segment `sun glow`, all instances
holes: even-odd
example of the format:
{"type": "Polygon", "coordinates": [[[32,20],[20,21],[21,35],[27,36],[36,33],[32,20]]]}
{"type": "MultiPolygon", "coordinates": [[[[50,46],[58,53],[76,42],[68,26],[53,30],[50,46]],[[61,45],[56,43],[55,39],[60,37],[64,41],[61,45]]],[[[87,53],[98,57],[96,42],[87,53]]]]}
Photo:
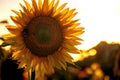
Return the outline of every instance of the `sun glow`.
{"type": "MultiPolygon", "coordinates": [[[[66,6],[73,6],[71,7],[76,8],[76,10],[78,13],[76,17],[79,19],[80,19],[81,25],[85,27],[85,33],[81,36],[84,41],[83,40],[82,45],[79,46],[81,50],[82,49],[88,49],[94,46],[102,40],[109,42],[120,42],[120,38],[119,37],[120,33],[119,29],[120,23],[119,25],[120,17],[120,0],[72,0],[63,0],[59,1],[62,3],[64,2],[68,2],[68,5],[66,6]]],[[[13,14],[10,10],[12,9],[16,9],[20,7],[19,4],[19,2],[24,2],[21,0],[17,1],[15,0],[11,0],[11,3],[6,3],[10,0],[1,0],[0,3],[0,20],[5,19],[9,19],[9,17],[12,13],[13,14]],[[8,6],[4,6],[4,4],[6,5],[8,6]],[[17,7],[14,7],[15,6],[17,7]]],[[[6,29],[3,31],[1,28],[0,30],[0,36],[5,31],[6,34],[6,29]]],[[[11,20],[8,22],[12,22],[11,20]]],[[[30,0],[26,0],[28,1],[30,0]]]]}

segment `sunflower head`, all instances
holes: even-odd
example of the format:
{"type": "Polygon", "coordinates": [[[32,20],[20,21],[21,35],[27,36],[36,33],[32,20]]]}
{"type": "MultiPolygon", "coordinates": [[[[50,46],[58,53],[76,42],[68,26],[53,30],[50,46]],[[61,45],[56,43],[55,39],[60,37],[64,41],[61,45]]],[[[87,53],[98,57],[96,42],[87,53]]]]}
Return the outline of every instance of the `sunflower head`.
{"type": "Polygon", "coordinates": [[[27,71],[29,71],[34,70],[36,74],[35,78],[39,80],[40,76],[44,76],[46,74],[50,74],[54,72],[54,68],[62,69],[60,68],[66,69],[67,63],[66,65],[67,62],[73,64],[75,64],[71,61],[73,60],[69,53],[80,53],[79,49],[78,49],[74,46],[81,44],[81,40],[83,40],[78,37],[79,36],[85,31],[83,31],[84,29],[83,27],[79,27],[80,23],[77,22],[79,21],[78,19],[74,20],[73,17],[78,13],[74,11],[76,10],[65,7],[67,3],[65,3],[60,6],[58,6],[59,2],[59,0],[37,0],[39,1],[32,0],[32,4],[31,4],[24,0],[25,5],[21,4],[20,5],[22,8],[23,9],[18,11],[12,10],[15,14],[18,14],[15,16],[11,16],[11,18],[16,25],[17,26],[8,25],[7,28],[11,33],[7,35],[6,35],[3,37],[9,40],[9,39],[15,41],[15,43],[11,48],[13,52],[12,57],[14,60],[18,60],[19,64],[19,68],[21,68],[25,66],[27,71]]]}
{"type": "Polygon", "coordinates": [[[54,19],[49,17],[43,16],[38,16],[40,17],[36,17],[31,20],[31,22],[26,26],[27,27],[23,30],[22,35],[27,48],[29,48],[31,52],[35,55],[40,57],[44,57],[54,53],[54,52],[58,50],[61,45],[63,41],[63,36],[62,32],[63,33],[59,23],[54,19]]]}

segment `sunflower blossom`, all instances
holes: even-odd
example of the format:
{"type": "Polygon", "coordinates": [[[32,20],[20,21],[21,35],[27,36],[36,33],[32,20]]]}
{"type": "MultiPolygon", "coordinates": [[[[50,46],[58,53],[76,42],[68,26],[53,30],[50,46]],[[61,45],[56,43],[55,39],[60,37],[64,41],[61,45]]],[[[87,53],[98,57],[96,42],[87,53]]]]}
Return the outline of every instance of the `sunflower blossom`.
{"type": "Polygon", "coordinates": [[[11,10],[17,15],[15,16],[11,16],[11,18],[16,25],[15,26],[11,25],[8,25],[6,26],[7,28],[10,32],[10,34],[4,35],[4,38],[9,41],[10,40],[14,41],[16,43],[11,47],[12,51],[12,57],[13,59],[18,61],[19,63],[19,68],[27,67],[26,68],[26,70],[30,72],[31,71],[35,71],[35,79],[40,80],[40,77],[42,77],[46,75],[49,75],[53,73],[55,68],[60,69],[62,68],[66,70],[67,64],[67,63],[74,64],[72,61],[74,59],[68,54],[71,53],[78,54],[81,52],[74,46],[81,44],[82,39],[77,36],[79,36],[83,33],[84,28],[83,27],[79,27],[80,23],[78,21],[80,20],[78,19],[75,20],[73,19],[77,12],[75,12],[75,9],[71,9],[67,7],[66,8],[67,3],[65,3],[59,6],[59,0],[41,0],[35,1],[37,0],[31,0],[32,2],[31,4],[24,0],[25,5],[21,4],[20,5],[22,8],[23,9],[18,11],[14,10],[11,10]]]}

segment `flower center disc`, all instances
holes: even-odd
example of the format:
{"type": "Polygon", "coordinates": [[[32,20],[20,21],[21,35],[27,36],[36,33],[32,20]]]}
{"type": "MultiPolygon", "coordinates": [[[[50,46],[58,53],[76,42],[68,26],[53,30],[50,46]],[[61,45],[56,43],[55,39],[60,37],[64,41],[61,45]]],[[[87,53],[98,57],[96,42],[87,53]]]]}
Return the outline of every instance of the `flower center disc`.
{"type": "Polygon", "coordinates": [[[62,29],[61,28],[58,22],[54,19],[50,17],[41,16],[39,17],[33,18],[28,24],[24,30],[23,31],[23,35],[26,46],[31,52],[31,53],[40,57],[47,56],[56,52],[60,47],[62,43],[63,39],[62,29]]]}

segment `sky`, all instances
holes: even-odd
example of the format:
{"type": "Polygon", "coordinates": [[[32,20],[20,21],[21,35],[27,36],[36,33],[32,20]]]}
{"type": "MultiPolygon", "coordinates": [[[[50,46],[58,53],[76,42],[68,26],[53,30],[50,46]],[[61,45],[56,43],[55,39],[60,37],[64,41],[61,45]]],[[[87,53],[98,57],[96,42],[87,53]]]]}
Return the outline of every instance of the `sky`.
{"type": "MultiPolygon", "coordinates": [[[[88,49],[97,44],[101,41],[114,42],[120,42],[120,28],[119,30],[120,24],[120,0],[60,0],[60,3],[68,2],[67,7],[74,8],[76,8],[76,10],[78,13],[75,17],[75,18],[80,19],[81,27],[82,25],[85,29],[85,30],[84,34],[80,36],[84,41],[82,43],[79,47],[81,49],[88,49]]],[[[5,19],[6,19],[10,20],[11,24],[13,24],[12,22],[9,17],[10,15],[14,15],[12,11],[10,10],[19,10],[20,8],[19,4],[20,2],[22,3],[24,1],[20,0],[0,0],[0,20],[5,19]]],[[[0,27],[0,34],[5,33],[3,32],[7,29],[2,30],[2,27],[0,27]]]]}

